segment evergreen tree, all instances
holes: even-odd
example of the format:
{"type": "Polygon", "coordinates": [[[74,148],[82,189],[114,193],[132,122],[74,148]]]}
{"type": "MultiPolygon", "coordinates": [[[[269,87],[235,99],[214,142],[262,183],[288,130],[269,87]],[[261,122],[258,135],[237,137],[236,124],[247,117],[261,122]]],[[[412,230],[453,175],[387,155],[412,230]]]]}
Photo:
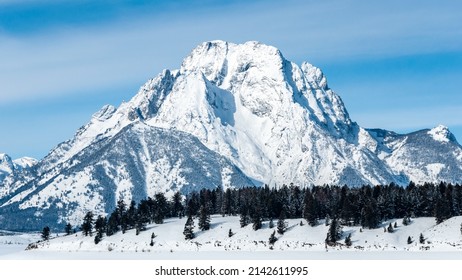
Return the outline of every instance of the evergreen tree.
{"type": "Polygon", "coordinates": [[[151,238],[150,245],[151,247],[154,246],[154,239],[156,236],[154,232],[151,234],[151,238]]]}
{"type": "Polygon", "coordinates": [[[284,211],[285,217],[286,219],[289,214],[290,216],[290,191],[287,185],[283,184],[283,186],[278,190],[277,194],[278,202],[279,202],[281,207],[279,212],[278,213],[280,216],[281,211],[284,211]]]}
{"type": "Polygon", "coordinates": [[[146,229],[146,225],[148,221],[145,216],[140,213],[138,213],[136,217],[135,227],[135,231],[136,235],[139,235],[140,232],[145,230],[146,229]]]}
{"type": "Polygon", "coordinates": [[[434,213],[435,219],[437,224],[439,224],[445,220],[451,217],[450,210],[448,203],[443,197],[438,197],[436,203],[434,207],[434,213]]]}
{"type": "Polygon", "coordinates": [[[229,229],[228,236],[228,237],[232,237],[234,234],[231,229],[229,229]]]}
{"type": "Polygon", "coordinates": [[[200,206],[204,206],[209,214],[213,213],[214,205],[213,207],[214,200],[213,193],[208,189],[202,189],[199,194],[200,204],[200,206]]]}
{"type": "Polygon", "coordinates": [[[42,239],[45,241],[49,240],[50,235],[50,231],[51,232],[49,227],[47,226],[43,228],[41,235],[42,239]]]}
{"type": "Polygon", "coordinates": [[[424,244],[425,243],[425,239],[422,233],[421,233],[419,237],[419,242],[420,244],[424,244]]]}
{"type": "Polygon", "coordinates": [[[254,231],[256,231],[262,228],[262,220],[261,216],[257,215],[258,216],[254,216],[253,220],[253,224],[252,227],[254,231]]]}
{"type": "Polygon", "coordinates": [[[66,235],[70,235],[72,231],[72,225],[69,223],[67,223],[65,227],[65,231],[66,235]]]}
{"type": "Polygon", "coordinates": [[[305,193],[305,195],[303,203],[303,217],[311,227],[317,225],[317,206],[316,202],[309,189],[307,189],[305,193]]]}
{"type": "Polygon", "coordinates": [[[223,198],[224,194],[223,189],[221,186],[217,186],[212,192],[212,198],[213,206],[212,213],[215,214],[222,214],[221,207],[222,209],[223,198]]]}
{"type": "Polygon", "coordinates": [[[228,188],[225,192],[222,201],[222,205],[221,212],[223,216],[228,215],[233,215],[234,213],[234,201],[231,189],[228,188]]]}
{"type": "MultiPolygon", "coordinates": [[[[269,223],[269,227],[270,229],[274,228],[274,223],[273,218],[270,218],[269,223]]],[[[462,223],[461,225],[461,234],[462,232],[462,223]]]]}
{"type": "Polygon", "coordinates": [[[252,217],[252,221],[253,225],[252,224],[253,230],[255,230],[256,231],[262,228],[262,216],[261,205],[258,199],[257,199],[255,207],[253,213],[252,217]]]}
{"type": "Polygon", "coordinates": [[[286,230],[287,226],[285,220],[285,212],[284,209],[281,213],[277,223],[277,232],[280,234],[284,234],[284,233],[286,230]]]}
{"type": "Polygon", "coordinates": [[[387,229],[387,230],[389,233],[393,233],[394,231],[394,227],[393,229],[392,223],[390,223],[387,229]]]}
{"type": "Polygon", "coordinates": [[[411,221],[409,217],[407,216],[405,216],[402,221],[402,224],[405,226],[409,225],[411,221]]]}
{"type": "Polygon", "coordinates": [[[351,232],[345,239],[345,245],[349,247],[352,245],[351,234],[351,232]]]}
{"type": "Polygon", "coordinates": [[[289,188],[290,188],[290,204],[289,208],[290,212],[292,218],[298,218],[302,216],[303,210],[303,200],[304,200],[302,191],[301,191],[300,187],[291,184],[289,188]]]}
{"type": "Polygon", "coordinates": [[[182,203],[182,197],[180,193],[181,192],[176,192],[172,198],[172,216],[182,218],[182,217],[184,214],[184,207],[182,203]]]}
{"type": "Polygon", "coordinates": [[[145,212],[145,213],[148,218],[148,223],[154,223],[154,217],[157,206],[156,207],[156,202],[150,197],[148,197],[141,210],[141,211],[145,212]],[[144,208],[146,207],[147,209],[144,208]],[[147,205],[144,205],[145,204],[147,205]]]}
{"type": "MultiPolygon", "coordinates": [[[[129,224],[127,212],[126,205],[122,198],[118,200],[116,209],[115,214],[118,229],[120,226],[120,230],[122,230],[123,235],[129,227],[129,224]]],[[[119,231],[117,230],[112,233],[119,231]]]]}
{"type": "Polygon", "coordinates": [[[114,234],[119,230],[119,227],[117,211],[114,211],[109,217],[106,228],[106,235],[109,236],[113,235],[114,234]]]}
{"type": "Polygon", "coordinates": [[[194,223],[193,219],[191,215],[189,215],[185,224],[184,230],[183,233],[185,237],[186,240],[190,240],[194,238],[195,236],[193,231],[194,227],[194,223]]]}
{"type": "Polygon", "coordinates": [[[246,207],[242,207],[240,217],[240,224],[241,228],[242,228],[246,226],[250,223],[250,220],[248,215],[248,211],[246,207]]]}
{"type": "Polygon", "coordinates": [[[126,215],[127,229],[131,229],[135,228],[136,220],[136,214],[137,210],[136,208],[136,204],[134,200],[132,200],[130,204],[130,206],[126,213],[126,215]]]}
{"type": "Polygon", "coordinates": [[[120,227],[123,234],[130,228],[130,223],[129,218],[128,211],[125,211],[121,217],[120,220],[120,227]]]}
{"type": "Polygon", "coordinates": [[[202,205],[199,211],[199,224],[198,222],[199,229],[203,231],[211,229],[210,228],[210,215],[208,212],[208,208],[203,205],[202,205]]]}
{"type": "Polygon", "coordinates": [[[83,222],[81,226],[81,229],[83,233],[85,236],[92,235],[93,223],[93,214],[90,210],[85,216],[83,222]]]}
{"type": "Polygon", "coordinates": [[[156,207],[154,215],[154,222],[157,224],[162,224],[166,216],[169,211],[168,208],[168,202],[163,193],[158,193],[156,194],[155,195],[155,201],[156,207]]]}
{"type": "Polygon", "coordinates": [[[187,204],[186,213],[189,216],[197,216],[200,207],[199,198],[197,192],[193,192],[193,193],[189,195],[187,201],[186,206],[187,204]]]}
{"type": "Polygon", "coordinates": [[[122,198],[118,200],[116,209],[115,211],[117,219],[117,224],[120,225],[122,224],[121,218],[125,215],[126,209],[126,205],[123,199],[122,198]]]}
{"type": "Polygon", "coordinates": [[[345,185],[341,190],[343,194],[343,201],[341,198],[341,208],[340,217],[344,223],[350,226],[359,224],[361,220],[361,207],[358,203],[358,195],[350,192],[348,188],[345,185]]]}
{"type": "Polygon", "coordinates": [[[341,239],[342,235],[342,228],[339,221],[335,218],[331,220],[331,224],[330,224],[327,236],[327,239],[326,239],[328,243],[335,244],[337,241],[341,239]]]}
{"type": "Polygon", "coordinates": [[[398,226],[396,221],[394,224],[394,225],[395,230],[398,226]]]}
{"type": "Polygon", "coordinates": [[[94,239],[94,243],[97,244],[100,242],[102,238],[98,235],[100,234],[97,234],[94,239]]]}
{"type": "Polygon", "coordinates": [[[147,201],[141,201],[138,207],[136,214],[136,218],[135,225],[136,235],[137,235],[142,231],[146,230],[146,225],[150,222],[151,218],[150,220],[151,213],[149,205],[149,200],[147,201]]]}
{"type": "Polygon", "coordinates": [[[274,244],[278,239],[275,235],[275,231],[272,231],[274,232],[270,235],[269,239],[269,243],[270,245],[274,245],[274,244]]]}
{"type": "Polygon", "coordinates": [[[380,218],[377,211],[377,205],[374,200],[375,199],[370,199],[370,200],[362,210],[361,213],[362,219],[361,217],[362,223],[362,227],[372,229],[377,228],[379,224],[380,220],[380,218]]]}
{"type": "Polygon", "coordinates": [[[136,212],[135,218],[136,218],[135,224],[135,228],[139,228],[139,224],[137,223],[141,222],[144,224],[150,223],[153,219],[154,207],[152,199],[149,198],[145,200],[141,200],[137,207],[136,212]]]}
{"type": "Polygon", "coordinates": [[[410,237],[412,236],[408,236],[407,243],[408,244],[412,244],[413,242],[412,238],[410,237]]]}
{"type": "MultiPolygon", "coordinates": [[[[107,221],[106,218],[100,215],[99,215],[95,222],[95,223],[94,227],[97,235],[100,241],[102,239],[104,232],[106,232],[107,221]]],[[[96,242],[96,238],[95,241],[96,245],[97,244],[96,242]]]]}

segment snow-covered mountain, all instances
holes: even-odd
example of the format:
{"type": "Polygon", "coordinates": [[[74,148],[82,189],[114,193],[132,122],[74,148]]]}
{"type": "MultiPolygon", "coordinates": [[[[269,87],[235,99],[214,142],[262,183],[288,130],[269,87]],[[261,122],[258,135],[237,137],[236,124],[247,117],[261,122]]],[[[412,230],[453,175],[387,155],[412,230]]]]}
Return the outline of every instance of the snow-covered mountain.
{"type": "Polygon", "coordinates": [[[377,142],[376,151],[376,155],[397,174],[401,174],[406,182],[412,181],[419,184],[426,182],[435,182],[442,181],[456,183],[461,183],[461,174],[462,150],[460,145],[447,127],[440,125],[430,130],[428,129],[407,134],[401,135],[388,131],[376,129],[367,130],[377,142]]]}
{"type": "Polygon", "coordinates": [[[416,182],[433,181],[462,182],[462,148],[451,133],[443,126],[404,135],[377,129],[372,130],[364,129],[351,120],[341,98],[330,89],[321,70],[306,62],[299,65],[287,60],[278,49],[256,42],[234,44],[220,41],[202,43],[186,57],[179,70],[166,70],[146,83],[132,99],[117,108],[107,105],[94,115],[89,123],[78,130],[73,139],[60,144],[35,166],[33,176],[11,176],[3,185],[0,195],[0,225],[14,227],[8,214],[19,209],[40,221],[44,218],[60,222],[80,219],[86,210],[102,213],[110,211],[119,197],[127,201],[162,191],[171,192],[179,190],[185,193],[198,188],[231,187],[265,183],[276,186],[291,183],[301,185],[346,184],[351,185],[396,183],[404,185],[412,181],[416,182]]]}
{"type": "Polygon", "coordinates": [[[0,154],[0,182],[4,180],[4,178],[12,173],[15,169],[14,163],[13,162],[11,158],[7,154],[1,153],[0,154]]]}
{"type": "Polygon", "coordinates": [[[39,227],[45,220],[48,224],[65,223],[79,224],[86,212],[105,213],[111,212],[120,198],[138,201],[159,192],[171,195],[177,191],[188,192],[206,187],[213,188],[220,186],[236,187],[253,185],[252,181],[246,176],[227,159],[208,149],[195,137],[183,132],[149,126],[140,121],[126,126],[114,136],[105,138],[87,147],[67,161],[41,175],[37,178],[13,190],[1,201],[4,213],[13,212],[19,208],[25,212],[14,215],[26,215],[30,216],[26,225],[22,224],[24,220],[8,219],[7,215],[2,215],[2,225],[8,228],[34,229],[39,227]],[[38,219],[31,218],[36,216],[40,213],[38,219]]]}
{"type": "Polygon", "coordinates": [[[6,154],[2,153],[0,153],[0,183],[9,175],[23,170],[32,168],[38,162],[36,159],[28,157],[23,157],[18,159],[12,160],[10,156],[6,154]]]}
{"type": "Polygon", "coordinates": [[[17,159],[13,160],[10,156],[4,153],[0,153],[0,197],[2,197],[2,193],[5,189],[1,187],[5,184],[9,184],[13,179],[21,174],[23,176],[30,172],[31,170],[38,162],[36,159],[28,157],[24,157],[17,159]]]}

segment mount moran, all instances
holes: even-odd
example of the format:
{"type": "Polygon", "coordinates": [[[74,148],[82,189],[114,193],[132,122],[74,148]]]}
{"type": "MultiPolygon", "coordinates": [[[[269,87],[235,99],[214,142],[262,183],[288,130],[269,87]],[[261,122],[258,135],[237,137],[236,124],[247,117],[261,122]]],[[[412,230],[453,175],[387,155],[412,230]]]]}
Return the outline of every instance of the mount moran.
{"type": "Polygon", "coordinates": [[[166,70],[146,83],[132,99],[116,108],[108,104],[94,114],[90,122],[79,129],[73,138],[58,145],[44,158],[38,162],[28,159],[21,166],[0,158],[0,166],[11,166],[0,170],[0,228],[13,229],[41,229],[45,224],[58,225],[66,223],[79,224],[86,211],[102,214],[112,212],[118,199],[138,201],[157,192],[164,192],[171,195],[178,190],[184,194],[201,188],[238,187],[267,184],[274,186],[291,183],[302,186],[330,184],[356,186],[395,183],[403,186],[412,181],[416,183],[444,181],[454,183],[462,183],[462,148],[448,129],[443,126],[403,135],[381,129],[364,129],[351,120],[341,98],[330,89],[321,70],[305,62],[299,66],[285,59],[279,49],[256,42],[234,44],[221,41],[201,43],[186,57],[179,70],[166,70]]]}

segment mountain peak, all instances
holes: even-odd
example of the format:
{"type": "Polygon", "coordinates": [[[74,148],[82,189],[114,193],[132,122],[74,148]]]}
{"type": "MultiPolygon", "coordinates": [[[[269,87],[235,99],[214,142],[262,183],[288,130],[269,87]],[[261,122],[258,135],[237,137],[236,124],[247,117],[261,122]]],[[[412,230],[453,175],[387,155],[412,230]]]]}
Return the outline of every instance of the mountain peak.
{"type": "Polygon", "coordinates": [[[440,142],[457,142],[457,141],[454,135],[450,132],[449,128],[443,125],[439,125],[434,128],[428,131],[427,133],[432,136],[433,139],[440,142]]]}
{"type": "Polygon", "coordinates": [[[219,86],[223,85],[228,87],[232,86],[233,81],[240,79],[251,70],[252,74],[272,79],[279,80],[283,79],[281,72],[285,59],[277,48],[254,41],[250,41],[242,44],[236,44],[223,41],[210,41],[201,44],[192,50],[190,54],[184,60],[181,67],[181,72],[185,73],[190,72],[202,72],[208,80],[219,86]]]}
{"type": "Polygon", "coordinates": [[[4,153],[0,153],[0,163],[3,162],[7,161],[11,161],[11,159],[8,154],[4,153]]]}
{"type": "Polygon", "coordinates": [[[12,172],[13,172],[14,168],[14,165],[12,160],[10,156],[4,153],[0,153],[0,184],[4,177],[6,176],[12,172]]]}
{"type": "Polygon", "coordinates": [[[104,121],[110,118],[116,110],[116,109],[114,106],[110,105],[104,105],[99,111],[94,114],[93,114],[92,118],[100,121],[104,121]]]}
{"type": "Polygon", "coordinates": [[[322,88],[326,90],[328,89],[327,80],[324,75],[324,74],[321,69],[307,62],[303,62],[301,66],[302,71],[304,72],[307,77],[311,79],[311,81],[316,83],[322,88]]]}
{"type": "Polygon", "coordinates": [[[13,160],[14,164],[18,167],[24,169],[30,168],[37,164],[38,162],[38,160],[34,158],[25,156],[27,157],[23,157],[13,160]]]}
{"type": "Polygon", "coordinates": [[[187,63],[188,58],[192,56],[207,56],[219,54],[225,54],[229,50],[233,51],[237,50],[241,52],[244,52],[263,55],[278,56],[282,56],[280,50],[273,46],[267,45],[262,43],[258,41],[248,41],[241,44],[237,44],[220,40],[213,40],[211,41],[207,41],[200,44],[192,50],[189,56],[185,60],[187,63]]]}
{"type": "Polygon", "coordinates": [[[17,159],[13,160],[10,156],[4,153],[0,153],[0,185],[5,178],[11,175],[14,175],[19,172],[23,170],[27,170],[34,166],[34,165],[38,163],[39,162],[35,159],[28,157],[24,157],[17,159]]]}

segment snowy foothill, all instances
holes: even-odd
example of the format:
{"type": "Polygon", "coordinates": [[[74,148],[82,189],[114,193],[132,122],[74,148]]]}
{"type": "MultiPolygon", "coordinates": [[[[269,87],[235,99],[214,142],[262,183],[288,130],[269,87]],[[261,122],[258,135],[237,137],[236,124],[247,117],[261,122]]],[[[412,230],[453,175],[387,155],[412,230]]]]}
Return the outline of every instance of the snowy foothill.
{"type": "Polygon", "coordinates": [[[194,230],[195,238],[191,240],[185,240],[183,233],[186,218],[181,219],[175,218],[166,219],[163,224],[151,224],[137,236],[134,230],[129,230],[124,234],[119,232],[111,236],[104,236],[102,241],[95,245],[94,236],[85,236],[80,232],[66,236],[53,237],[49,240],[36,242],[39,238],[39,234],[14,234],[0,236],[1,244],[0,258],[7,259],[179,259],[292,259],[460,259],[462,249],[461,216],[451,218],[437,225],[434,218],[430,217],[412,219],[409,225],[403,225],[403,219],[394,219],[384,222],[377,229],[364,229],[358,226],[342,226],[342,237],[335,246],[326,246],[325,239],[329,228],[322,219],[317,226],[311,227],[302,219],[294,219],[286,220],[287,228],[285,234],[278,234],[276,227],[269,229],[269,221],[264,222],[262,229],[254,231],[251,224],[241,229],[238,216],[230,216],[212,215],[211,230],[201,231],[197,229],[198,219],[194,220],[196,226],[194,230]],[[269,245],[269,236],[276,230],[277,241],[273,245],[269,245]],[[345,238],[351,234],[352,246],[345,246],[345,238]],[[391,222],[394,232],[386,231],[391,222]],[[32,242],[31,249],[25,250],[28,242],[32,242]],[[421,233],[423,237],[422,244],[420,238],[421,233]]]}

